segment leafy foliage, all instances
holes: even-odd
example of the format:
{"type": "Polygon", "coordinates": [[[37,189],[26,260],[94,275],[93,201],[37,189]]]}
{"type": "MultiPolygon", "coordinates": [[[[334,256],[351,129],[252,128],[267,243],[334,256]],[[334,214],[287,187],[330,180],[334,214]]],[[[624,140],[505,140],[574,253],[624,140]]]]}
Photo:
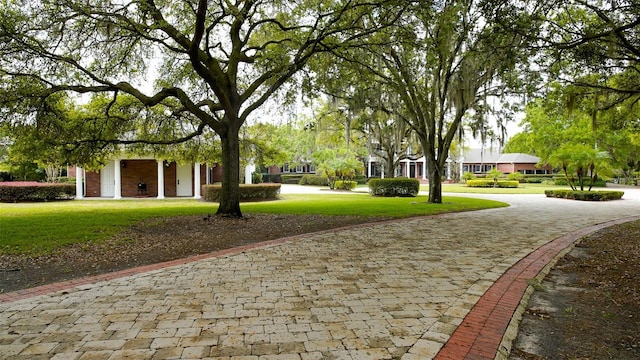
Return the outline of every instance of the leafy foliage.
{"type": "Polygon", "coordinates": [[[354,178],[357,172],[362,170],[362,163],[357,159],[353,153],[345,150],[341,150],[337,151],[330,148],[325,148],[314,153],[314,163],[316,166],[316,172],[326,179],[331,190],[336,189],[336,182],[350,180],[354,178]]]}
{"type": "Polygon", "coordinates": [[[218,213],[241,217],[238,194],[240,159],[239,132],[246,120],[300,71],[315,54],[361,45],[364,38],[393,22],[401,10],[388,0],[370,1],[320,2],[313,0],[294,2],[236,1],[103,1],[64,0],[53,2],[32,2],[4,1],[0,8],[0,102],[13,123],[33,124],[33,116],[51,115],[50,98],[67,94],[97,94],[108,100],[99,105],[98,129],[110,130],[69,132],[60,138],[66,144],[94,144],[99,149],[118,144],[176,144],[189,141],[211,130],[218,135],[220,142],[224,189],[218,213]],[[378,22],[364,21],[372,13],[379,14],[378,22]]]}

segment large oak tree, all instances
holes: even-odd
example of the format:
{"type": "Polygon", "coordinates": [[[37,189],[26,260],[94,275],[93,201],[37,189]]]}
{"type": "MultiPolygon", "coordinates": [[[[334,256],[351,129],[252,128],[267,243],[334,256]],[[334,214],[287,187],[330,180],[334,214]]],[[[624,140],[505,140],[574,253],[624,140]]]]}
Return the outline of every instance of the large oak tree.
{"type": "Polygon", "coordinates": [[[190,140],[211,129],[219,136],[222,148],[223,188],[218,214],[241,216],[238,196],[239,186],[239,131],[246,120],[302,69],[315,54],[361,44],[377,30],[393,23],[402,9],[385,0],[362,1],[356,0],[331,1],[301,0],[297,1],[227,0],[49,0],[45,1],[6,1],[0,6],[0,77],[2,84],[0,98],[12,121],[34,121],[34,113],[46,111],[48,99],[58,93],[106,94],[114,100],[102,108],[108,122],[122,122],[122,129],[140,129],[130,124],[139,120],[135,115],[147,108],[159,108],[165,117],[154,117],[163,132],[154,132],[153,127],[145,126],[147,132],[127,131],[114,138],[99,138],[96,133],[84,134],[61,140],[76,144],[89,142],[94,144],[143,143],[168,144],[190,140]],[[123,96],[135,99],[130,116],[111,116],[112,106],[123,96]],[[18,119],[17,112],[29,115],[18,119]]]}

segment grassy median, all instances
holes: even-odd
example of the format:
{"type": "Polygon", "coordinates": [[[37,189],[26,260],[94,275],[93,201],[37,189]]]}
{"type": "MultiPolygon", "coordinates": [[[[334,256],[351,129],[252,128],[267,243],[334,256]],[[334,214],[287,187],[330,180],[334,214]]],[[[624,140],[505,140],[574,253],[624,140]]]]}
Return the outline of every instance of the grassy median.
{"type": "MultiPolygon", "coordinates": [[[[182,200],[83,200],[43,203],[0,204],[0,254],[24,254],[37,255],[46,254],[70,244],[95,242],[107,239],[128,227],[146,219],[180,216],[214,214],[218,205],[189,199],[182,200]]],[[[425,195],[415,198],[380,198],[362,194],[315,194],[311,195],[282,195],[280,200],[268,202],[246,203],[241,205],[244,213],[320,214],[337,216],[346,215],[354,215],[378,217],[382,216],[399,218],[484,209],[507,206],[503,203],[487,200],[456,197],[444,197],[444,204],[427,204],[425,195]]]]}

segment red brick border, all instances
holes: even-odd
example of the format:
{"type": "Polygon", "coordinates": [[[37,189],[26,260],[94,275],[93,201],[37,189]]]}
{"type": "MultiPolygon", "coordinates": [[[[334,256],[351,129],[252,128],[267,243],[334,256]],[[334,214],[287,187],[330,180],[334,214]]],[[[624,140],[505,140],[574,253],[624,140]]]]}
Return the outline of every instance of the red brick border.
{"type": "MultiPolygon", "coordinates": [[[[525,294],[529,286],[528,281],[540,275],[546,275],[550,268],[583,237],[604,228],[640,219],[640,215],[606,222],[578,230],[560,237],[540,247],[519,261],[502,275],[483,295],[457,328],[444,346],[436,356],[434,360],[459,359],[478,360],[495,359],[501,349],[501,345],[510,326],[516,331],[519,320],[511,322],[520,305],[528,303],[528,298],[525,294]]],[[[508,351],[511,343],[502,346],[508,351]]]]}

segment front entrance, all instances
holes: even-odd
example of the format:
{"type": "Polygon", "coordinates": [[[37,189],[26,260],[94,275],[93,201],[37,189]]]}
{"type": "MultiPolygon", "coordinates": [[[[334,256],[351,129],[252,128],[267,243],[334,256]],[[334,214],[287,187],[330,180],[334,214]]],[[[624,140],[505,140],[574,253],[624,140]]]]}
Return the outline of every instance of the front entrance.
{"type": "Polygon", "coordinates": [[[192,167],[190,163],[186,165],[177,165],[176,172],[176,196],[181,197],[189,197],[193,196],[192,187],[192,167]]]}

